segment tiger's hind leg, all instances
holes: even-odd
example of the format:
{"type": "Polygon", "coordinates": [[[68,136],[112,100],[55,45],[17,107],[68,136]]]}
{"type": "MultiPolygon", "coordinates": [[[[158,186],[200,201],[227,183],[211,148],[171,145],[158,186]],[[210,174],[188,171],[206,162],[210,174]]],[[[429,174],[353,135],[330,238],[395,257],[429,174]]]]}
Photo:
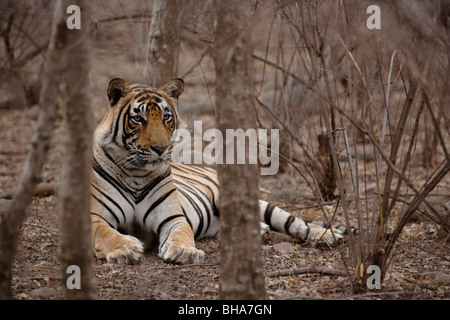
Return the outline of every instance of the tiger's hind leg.
{"type": "Polygon", "coordinates": [[[333,245],[339,242],[343,237],[343,231],[333,228],[325,228],[320,225],[312,223],[309,223],[299,218],[297,218],[285,211],[265,201],[260,200],[260,210],[261,220],[270,227],[270,229],[287,234],[296,239],[304,241],[311,241],[314,243],[322,242],[328,245],[333,245]]]}

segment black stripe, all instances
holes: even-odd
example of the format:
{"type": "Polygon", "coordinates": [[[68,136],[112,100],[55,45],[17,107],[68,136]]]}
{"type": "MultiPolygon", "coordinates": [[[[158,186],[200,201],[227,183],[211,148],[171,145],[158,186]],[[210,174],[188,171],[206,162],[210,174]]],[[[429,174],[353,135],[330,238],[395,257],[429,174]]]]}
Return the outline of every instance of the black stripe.
{"type": "MultiPolygon", "coordinates": [[[[201,184],[204,186],[209,190],[211,194],[211,198],[210,203],[212,205],[213,211],[213,215],[215,216],[219,216],[219,211],[216,205],[215,200],[215,195],[211,187],[206,184],[201,184]]],[[[201,183],[199,181],[194,179],[194,178],[183,176],[178,176],[181,178],[179,179],[175,179],[174,183],[176,184],[182,181],[181,180],[181,179],[186,180],[192,181],[197,183],[201,183]]],[[[206,198],[208,198],[204,193],[199,190],[206,198]]],[[[196,187],[195,184],[190,184],[196,187]]]]}
{"type": "Polygon", "coordinates": [[[213,212],[214,216],[218,217],[220,216],[220,212],[217,207],[214,201],[214,198],[213,201],[213,212]]]}
{"type": "MultiPolygon", "coordinates": [[[[189,175],[192,174],[196,175],[203,178],[207,180],[216,186],[217,189],[219,189],[219,185],[212,179],[208,176],[202,173],[198,172],[199,171],[198,169],[206,169],[208,168],[193,167],[189,167],[189,169],[196,169],[198,170],[192,170],[192,172],[183,169],[178,166],[172,164],[172,165],[175,169],[180,171],[189,175]]],[[[215,202],[215,195],[211,188],[208,185],[204,184],[211,192],[212,198],[211,203],[213,208],[213,212],[214,216],[218,217],[220,214],[215,202]]],[[[179,179],[175,179],[175,183],[176,183],[181,180],[191,180],[200,183],[202,183],[192,178],[178,174],[178,176],[175,171],[174,175],[179,177],[179,179]]]]}
{"type": "Polygon", "coordinates": [[[148,85],[142,84],[136,83],[138,84],[132,84],[131,87],[132,90],[139,89],[148,89],[149,87],[148,85]]]}
{"type": "MultiPolygon", "coordinates": [[[[171,180],[169,180],[163,184],[153,191],[153,194],[155,194],[161,189],[165,186],[169,184],[170,184],[171,180]]],[[[143,200],[141,199],[140,199],[139,202],[143,200]]]]}
{"type": "Polygon", "coordinates": [[[119,190],[121,189],[125,191],[129,192],[128,188],[125,186],[119,181],[118,181],[106,172],[100,165],[94,155],[93,167],[94,171],[115,188],[130,205],[134,208],[134,204],[119,190]]]}
{"type": "MultiPolygon", "coordinates": [[[[192,171],[187,171],[179,166],[172,164],[172,165],[175,169],[185,173],[188,174],[194,174],[207,180],[214,184],[219,190],[219,185],[215,181],[205,174],[193,169],[199,169],[196,167],[190,167],[188,168],[192,171]]],[[[182,175],[178,175],[182,178],[184,177],[182,175]]]]}
{"type": "Polygon", "coordinates": [[[148,216],[151,212],[153,210],[160,204],[168,198],[176,189],[174,188],[154,202],[147,211],[144,216],[143,221],[144,226],[145,226],[146,220],[148,216]]]}
{"type": "Polygon", "coordinates": [[[116,139],[119,127],[119,122],[122,115],[122,114],[128,105],[129,105],[130,101],[128,101],[126,105],[121,109],[115,123],[115,126],[113,136],[113,141],[116,141],[116,139]]]}
{"type": "Polygon", "coordinates": [[[141,102],[147,99],[148,98],[148,94],[150,94],[146,91],[148,90],[142,90],[142,91],[135,95],[134,99],[138,101],[139,102],[141,102]],[[139,100],[139,99],[142,95],[146,95],[146,97],[142,97],[144,98],[139,100]]]}
{"type": "MultiPolygon", "coordinates": [[[[180,217],[184,217],[184,215],[182,214],[177,214],[179,215],[174,215],[167,218],[161,222],[157,229],[156,235],[157,234],[159,236],[161,230],[164,225],[172,220],[180,217]]],[[[170,237],[170,234],[169,235],[170,237]]]]}
{"type": "Polygon", "coordinates": [[[189,220],[188,216],[185,211],[184,207],[182,207],[182,210],[185,217],[187,221],[190,226],[191,230],[193,230],[191,221],[189,220]]]}
{"type": "Polygon", "coordinates": [[[269,225],[269,226],[271,230],[276,230],[272,227],[271,220],[272,215],[274,208],[275,210],[275,205],[268,203],[266,209],[264,213],[264,220],[267,225],[269,225]]]}
{"type": "Polygon", "coordinates": [[[119,219],[112,209],[110,208],[102,201],[101,200],[91,193],[91,196],[97,200],[103,207],[107,209],[114,218],[116,221],[118,225],[120,225],[120,221],[119,219]]]}
{"type": "MultiPolygon", "coordinates": [[[[116,229],[112,224],[107,221],[104,217],[96,213],[91,212],[90,214],[93,215],[97,216],[106,222],[111,228],[116,229]]],[[[93,222],[96,223],[100,223],[99,221],[97,222],[93,222]]]]}
{"type": "Polygon", "coordinates": [[[126,125],[127,121],[128,113],[123,116],[122,124],[123,128],[122,139],[122,144],[124,148],[128,151],[130,150],[130,148],[127,142],[127,138],[128,139],[134,135],[136,134],[133,132],[127,132],[126,129],[126,125]]]}
{"type": "Polygon", "coordinates": [[[140,195],[138,197],[133,195],[132,195],[136,202],[137,203],[141,202],[154,187],[156,186],[170,175],[170,170],[169,168],[166,172],[159,176],[154,180],[150,183],[141,189],[136,190],[136,193],[140,195]]]}
{"type": "Polygon", "coordinates": [[[124,195],[120,190],[121,189],[125,191],[134,199],[136,204],[142,201],[154,187],[170,175],[171,171],[170,170],[170,166],[166,172],[159,176],[154,180],[150,183],[140,189],[136,189],[125,185],[120,181],[111,176],[109,173],[104,170],[98,162],[94,156],[93,167],[94,171],[99,174],[102,178],[111,184],[127,201],[134,208],[134,204],[126,197],[124,195]]]}
{"type": "Polygon", "coordinates": [[[96,190],[116,206],[120,211],[121,212],[124,219],[124,223],[126,223],[126,218],[125,214],[123,210],[119,205],[118,203],[113,200],[113,199],[103,192],[96,186],[92,184],[91,184],[96,190]]]}
{"type": "Polygon", "coordinates": [[[197,205],[185,191],[181,189],[178,189],[178,190],[189,202],[192,206],[196,212],[199,218],[199,223],[197,231],[194,237],[197,239],[200,235],[202,231],[204,223],[203,215],[202,212],[197,205]]]}
{"type": "Polygon", "coordinates": [[[177,181],[178,182],[174,182],[180,184],[180,188],[184,188],[192,193],[192,196],[195,196],[201,203],[205,209],[207,218],[207,224],[206,228],[208,231],[210,224],[210,222],[211,212],[207,204],[200,195],[200,194],[204,196],[207,199],[209,204],[210,202],[207,196],[199,189],[194,185],[190,184],[189,183],[188,185],[186,181],[177,181]]]}
{"type": "Polygon", "coordinates": [[[141,102],[151,98],[155,98],[151,95],[153,95],[159,98],[163,98],[162,97],[158,92],[148,88],[137,86],[139,87],[135,87],[132,89],[142,89],[140,92],[135,95],[134,99],[137,100],[139,101],[137,102],[141,102]],[[142,95],[146,95],[146,96],[141,98],[142,95]]]}
{"type": "Polygon", "coordinates": [[[307,227],[307,231],[304,239],[301,240],[306,241],[308,238],[310,232],[310,228],[308,224],[308,223],[305,222],[305,224],[307,227]]]}
{"type": "Polygon", "coordinates": [[[169,238],[171,234],[173,229],[177,227],[177,226],[181,224],[179,223],[177,223],[173,225],[169,230],[168,235],[164,240],[163,242],[160,242],[159,247],[161,249],[169,238]]]}
{"type": "Polygon", "coordinates": [[[122,169],[122,167],[117,165],[117,162],[115,160],[106,149],[102,148],[101,149],[105,155],[114,165],[120,169],[122,173],[129,177],[130,175],[122,169]]]}
{"type": "Polygon", "coordinates": [[[117,180],[113,177],[105,170],[103,168],[98,162],[95,156],[94,157],[92,166],[94,170],[94,171],[98,174],[105,180],[109,183],[113,185],[116,189],[122,189],[126,191],[128,191],[126,187],[121,182],[117,180]]]}
{"type": "Polygon", "coordinates": [[[291,215],[290,215],[286,221],[284,227],[284,231],[285,229],[286,234],[292,237],[292,235],[289,230],[289,228],[294,221],[295,221],[295,217],[291,215]]]}

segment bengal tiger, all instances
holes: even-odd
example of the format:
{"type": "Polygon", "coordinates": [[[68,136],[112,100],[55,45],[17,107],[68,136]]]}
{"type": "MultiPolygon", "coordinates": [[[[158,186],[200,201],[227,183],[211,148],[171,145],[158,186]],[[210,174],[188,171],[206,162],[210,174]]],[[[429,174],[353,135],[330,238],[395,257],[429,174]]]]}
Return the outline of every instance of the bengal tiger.
{"type": "MultiPolygon", "coordinates": [[[[133,264],[138,262],[144,251],[144,247],[157,243],[159,257],[166,262],[184,264],[201,262],[204,258],[204,252],[196,248],[195,239],[217,236],[219,231],[219,185],[216,171],[210,168],[171,163],[171,153],[176,132],[180,124],[179,116],[177,111],[178,99],[184,90],[184,81],[178,78],[170,81],[159,89],[140,84],[130,84],[119,77],[110,81],[107,91],[109,110],[95,131],[93,145],[93,167],[91,183],[91,218],[93,249],[97,258],[106,260],[110,263],[133,264]]],[[[337,229],[330,230],[316,224],[308,223],[265,201],[260,200],[260,213],[262,225],[301,240],[323,241],[331,246],[342,238],[343,232],[337,229]]]]}

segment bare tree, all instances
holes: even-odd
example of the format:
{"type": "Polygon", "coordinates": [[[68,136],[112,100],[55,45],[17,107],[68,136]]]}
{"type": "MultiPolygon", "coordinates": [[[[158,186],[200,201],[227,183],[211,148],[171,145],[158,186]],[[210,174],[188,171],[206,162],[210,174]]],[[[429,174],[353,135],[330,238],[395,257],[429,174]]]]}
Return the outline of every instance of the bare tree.
{"type": "Polygon", "coordinates": [[[146,70],[147,82],[154,87],[159,87],[165,84],[168,80],[177,76],[178,66],[178,60],[180,40],[180,34],[182,22],[181,16],[183,0],[154,0],[152,17],[148,39],[148,52],[146,70]]]}
{"type": "Polygon", "coordinates": [[[56,34],[57,43],[64,52],[63,58],[60,62],[58,71],[61,75],[61,80],[58,87],[58,93],[63,115],[63,130],[64,134],[62,146],[63,158],[59,196],[59,212],[61,231],[60,255],[65,291],[65,297],[71,299],[91,299],[96,297],[96,291],[93,261],[90,219],[90,181],[92,150],[93,117],[89,92],[89,71],[90,67],[89,48],[90,0],[66,1],[58,1],[55,8],[56,34]],[[73,4],[79,7],[81,14],[80,29],[69,30],[66,26],[66,9],[73,4]],[[69,287],[66,280],[71,274],[67,273],[68,267],[73,265],[79,267],[80,287],[69,287]]]}
{"type": "Polygon", "coordinates": [[[39,103],[39,95],[41,88],[41,82],[37,74],[27,71],[30,68],[37,65],[40,69],[44,61],[45,55],[49,42],[51,23],[52,7],[52,3],[47,1],[32,2],[20,0],[14,1],[1,1],[0,6],[0,83],[1,91],[0,112],[5,111],[23,109],[39,103]]]}
{"type": "MultiPolygon", "coordinates": [[[[0,212],[0,299],[11,299],[11,291],[12,263],[17,250],[19,235],[23,223],[26,216],[26,210],[31,201],[36,186],[40,179],[41,170],[45,160],[47,151],[50,147],[50,137],[53,130],[56,116],[57,104],[56,98],[57,94],[58,75],[55,68],[61,58],[61,49],[56,46],[56,35],[53,31],[53,35],[48,49],[46,74],[44,78],[40,101],[41,110],[38,121],[37,128],[31,143],[31,147],[22,172],[19,182],[12,200],[6,212],[0,212]]],[[[53,24],[54,31],[56,29],[56,20],[53,24]]]]}
{"type": "MultiPolygon", "coordinates": [[[[225,165],[219,166],[219,180],[221,191],[219,207],[221,213],[220,242],[221,256],[220,285],[220,299],[263,299],[265,295],[261,246],[259,234],[258,181],[258,166],[248,164],[248,153],[246,159],[246,165],[225,165]]],[[[251,36],[249,28],[250,18],[250,8],[245,1],[234,0],[230,1],[214,0],[215,20],[214,60],[216,71],[216,95],[217,99],[216,116],[216,126],[224,133],[229,129],[241,128],[245,130],[256,127],[256,123],[254,114],[253,71],[251,53],[251,36]]],[[[235,145],[235,154],[246,150],[237,150],[235,145]]]]}
{"type": "Polygon", "coordinates": [[[93,257],[91,249],[89,211],[89,178],[91,158],[91,139],[92,133],[90,105],[88,93],[88,70],[89,66],[88,35],[89,1],[80,0],[71,2],[60,0],[55,5],[50,44],[48,49],[46,70],[40,102],[41,108],[37,130],[33,138],[28,156],[15,194],[6,212],[0,215],[0,299],[11,299],[11,265],[17,249],[20,230],[26,215],[26,210],[32,199],[34,190],[40,179],[40,173],[50,145],[50,137],[54,127],[58,102],[62,106],[66,136],[64,147],[64,159],[61,190],[61,226],[62,230],[61,251],[63,279],[67,277],[67,265],[77,265],[81,270],[80,278],[81,290],[66,290],[66,298],[95,298],[93,282],[93,257]],[[67,16],[66,11],[67,7],[73,4],[81,8],[81,30],[69,30],[66,23],[67,16]]]}

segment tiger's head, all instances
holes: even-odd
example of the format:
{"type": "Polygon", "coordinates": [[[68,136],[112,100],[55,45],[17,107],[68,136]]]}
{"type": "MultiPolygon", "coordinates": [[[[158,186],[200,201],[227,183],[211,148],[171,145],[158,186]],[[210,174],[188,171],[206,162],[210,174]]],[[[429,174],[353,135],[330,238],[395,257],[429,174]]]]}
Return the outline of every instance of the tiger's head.
{"type": "Polygon", "coordinates": [[[144,168],[157,163],[168,162],[171,156],[172,142],[179,124],[177,109],[178,99],[184,89],[184,80],[177,78],[172,80],[159,89],[140,84],[130,84],[121,78],[115,78],[110,81],[107,92],[110,107],[108,112],[95,132],[94,139],[98,144],[118,166],[133,168],[144,168]]]}

